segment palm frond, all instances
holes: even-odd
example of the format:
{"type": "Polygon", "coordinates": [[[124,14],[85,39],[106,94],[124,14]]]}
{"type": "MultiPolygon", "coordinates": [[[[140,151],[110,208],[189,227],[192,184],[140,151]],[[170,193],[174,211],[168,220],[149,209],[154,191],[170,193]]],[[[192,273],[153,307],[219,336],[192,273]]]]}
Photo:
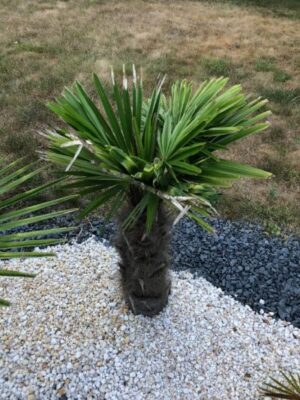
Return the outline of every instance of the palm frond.
{"type": "Polygon", "coordinates": [[[288,373],[281,371],[281,380],[273,378],[270,379],[270,382],[264,384],[260,389],[261,393],[263,397],[268,397],[274,399],[299,400],[300,400],[300,374],[295,374],[288,372],[288,373]]]}
{"type": "MultiPolygon", "coordinates": [[[[24,184],[26,184],[34,177],[39,174],[42,168],[36,168],[36,164],[31,164],[19,167],[23,160],[17,160],[7,166],[0,169],[0,245],[0,260],[24,257],[37,257],[54,256],[53,252],[30,251],[33,247],[53,245],[63,242],[63,239],[53,237],[49,239],[49,235],[54,235],[70,231],[73,228],[56,228],[41,230],[35,230],[24,232],[16,232],[16,229],[38,222],[47,220],[70,213],[77,209],[73,208],[63,210],[44,212],[53,207],[64,203],[78,196],[70,195],[61,197],[57,199],[42,202],[32,205],[24,205],[27,200],[39,195],[47,190],[60,184],[65,178],[58,179],[28,190],[22,190],[24,184]],[[10,193],[17,191],[17,194],[10,193]]],[[[25,277],[29,278],[34,277],[34,274],[4,269],[0,267],[0,276],[13,277],[25,277]]],[[[8,306],[9,302],[0,298],[0,306],[8,306]]]]}

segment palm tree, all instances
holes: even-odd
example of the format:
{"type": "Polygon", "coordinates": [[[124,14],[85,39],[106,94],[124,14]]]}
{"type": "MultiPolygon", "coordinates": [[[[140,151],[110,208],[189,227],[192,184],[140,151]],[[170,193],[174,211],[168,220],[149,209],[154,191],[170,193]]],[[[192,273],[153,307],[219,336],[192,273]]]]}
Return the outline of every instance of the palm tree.
{"type": "Polygon", "coordinates": [[[228,145],[246,136],[255,134],[267,128],[269,124],[263,120],[271,113],[267,111],[256,114],[268,101],[259,98],[251,100],[243,94],[240,84],[225,89],[228,79],[222,78],[205,81],[194,93],[190,82],[183,81],[174,83],[168,98],[162,94],[162,79],[155,87],[149,99],[143,99],[143,87],[133,65],[132,89],[130,90],[124,67],[122,88],[116,81],[112,70],[112,90],[105,87],[97,75],[92,75],[100,105],[88,95],[80,83],[76,81],[72,88],[66,88],[63,95],[48,105],[51,110],[60,116],[67,125],[64,129],[49,130],[46,135],[50,142],[50,148],[45,154],[46,159],[63,167],[67,176],[72,178],[68,187],[76,190],[82,195],[89,195],[91,200],[81,213],[83,217],[106,203],[110,204],[108,215],[118,214],[119,231],[116,243],[121,257],[120,266],[124,296],[128,305],[135,313],[150,316],[158,314],[166,304],[170,290],[168,247],[171,225],[185,215],[198,223],[205,229],[212,230],[210,226],[203,218],[209,216],[214,210],[208,198],[217,187],[229,187],[232,181],[241,177],[266,178],[271,174],[256,168],[220,158],[219,153],[227,149],[228,145]],[[169,212],[169,208],[175,208],[179,213],[174,221],[169,212]]]}
{"type": "MultiPolygon", "coordinates": [[[[41,214],[36,212],[44,210],[72,199],[75,195],[71,195],[52,200],[46,201],[33,205],[25,205],[25,202],[39,195],[62,181],[62,179],[55,180],[31,189],[24,190],[24,185],[41,172],[42,168],[37,168],[35,163],[26,165],[22,165],[22,158],[15,161],[0,169],[0,260],[6,260],[11,258],[38,257],[53,256],[53,252],[48,252],[30,251],[31,248],[38,246],[46,246],[61,243],[64,239],[52,238],[48,236],[69,231],[74,228],[58,228],[17,232],[16,229],[24,227],[31,224],[47,220],[75,211],[75,209],[52,211],[41,214]]],[[[31,278],[36,275],[9,269],[0,268],[0,276],[4,277],[27,277],[31,278]]],[[[0,306],[9,306],[9,301],[0,298],[0,306]]]]}
{"type": "Polygon", "coordinates": [[[300,375],[289,373],[281,372],[282,377],[281,381],[271,377],[270,383],[265,383],[261,390],[262,397],[266,397],[274,399],[298,400],[300,400],[300,375]]]}

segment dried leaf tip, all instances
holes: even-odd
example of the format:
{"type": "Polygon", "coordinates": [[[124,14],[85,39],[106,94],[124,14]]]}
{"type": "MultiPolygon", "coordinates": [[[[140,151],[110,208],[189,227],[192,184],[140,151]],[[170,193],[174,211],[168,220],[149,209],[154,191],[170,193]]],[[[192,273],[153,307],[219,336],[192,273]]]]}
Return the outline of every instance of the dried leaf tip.
{"type": "Polygon", "coordinates": [[[161,89],[165,81],[166,77],[166,75],[164,75],[160,81],[158,85],[158,91],[161,91],[161,89]]]}
{"type": "Polygon", "coordinates": [[[115,80],[113,67],[111,65],[111,76],[112,84],[115,85],[115,80]]]}
{"type": "Polygon", "coordinates": [[[134,63],[132,66],[133,80],[134,85],[136,85],[137,81],[136,69],[134,63]]]}
{"type": "Polygon", "coordinates": [[[142,69],[140,66],[140,86],[142,86],[143,82],[143,78],[142,69]]]}
{"type": "Polygon", "coordinates": [[[126,91],[128,88],[128,83],[127,79],[126,74],[125,64],[123,64],[123,87],[126,91]]]}
{"type": "Polygon", "coordinates": [[[83,145],[80,141],[80,145],[79,145],[77,150],[74,156],[68,165],[65,170],[65,172],[68,172],[80,154],[80,152],[81,152],[83,148],[83,145]]]}
{"type": "Polygon", "coordinates": [[[78,146],[79,144],[79,146],[81,145],[81,141],[79,140],[74,140],[72,141],[68,141],[61,144],[60,147],[63,148],[69,147],[77,145],[78,146]]]}

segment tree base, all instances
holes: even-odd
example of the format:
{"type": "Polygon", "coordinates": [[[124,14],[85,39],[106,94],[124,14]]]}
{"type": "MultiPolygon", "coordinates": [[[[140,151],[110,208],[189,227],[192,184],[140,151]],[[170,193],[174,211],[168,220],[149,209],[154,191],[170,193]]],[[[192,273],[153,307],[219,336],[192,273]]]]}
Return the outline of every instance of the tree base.
{"type": "MultiPolygon", "coordinates": [[[[157,315],[167,304],[171,288],[171,280],[169,272],[169,254],[168,254],[170,238],[170,220],[161,203],[158,210],[155,222],[149,235],[145,234],[145,224],[146,216],[142,215],[134,226],[125,231],[120,228],[116,239],[116,246],[121,258],[120,264],[121,280],[124,297],[127,304],[134,314],[140,314],[151,317],[157,315]]],[[[128,207],[121,212],[119,227],[132,208],[128,207]]]]}

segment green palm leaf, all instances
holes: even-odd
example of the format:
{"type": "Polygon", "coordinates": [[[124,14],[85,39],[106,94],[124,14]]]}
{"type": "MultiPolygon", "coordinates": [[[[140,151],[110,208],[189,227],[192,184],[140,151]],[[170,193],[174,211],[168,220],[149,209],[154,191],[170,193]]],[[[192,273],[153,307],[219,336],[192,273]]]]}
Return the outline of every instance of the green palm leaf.
{"type": "MultiPolygon", "coordinates": [[[[47,236],[70,231],[73,228],[56,228],[23,232],[12,232],[16,228],[26,226],[35,222],[43,221],[75,211],[75,208],[72,209],[44,212],[54,206],[59,205],[76,197],[76,195],[69,195],[53,200],[41,202],[33,205],[25,206],[24,202],[46,191],[52,186],[56,186],[62,182],[63,178],[44,184],[32,189],[22,191],[23,185],[28,183],[32,178],[39,174],[42,168],[34,168],[36,164],[31,164],[19,167],[23,160],[17,160],[7,166],[0,169],[0,243],[0,260],[24,257],[37,257],[54,256],[53,252],[28,251],[32,248],[39,246],[45,246],[57,244],[63,242],[63,239],[45,237],[47,236]],[[19,193],[10,196],[11,191],[18,191],[19,193]]],[[[33,278],[34,274],[0,268],[0,276],[13,277],[22,277],[33,278]]],[[[8,306],[10,303],[6,300],[0,299],[0,306],[8,306]]]]}

